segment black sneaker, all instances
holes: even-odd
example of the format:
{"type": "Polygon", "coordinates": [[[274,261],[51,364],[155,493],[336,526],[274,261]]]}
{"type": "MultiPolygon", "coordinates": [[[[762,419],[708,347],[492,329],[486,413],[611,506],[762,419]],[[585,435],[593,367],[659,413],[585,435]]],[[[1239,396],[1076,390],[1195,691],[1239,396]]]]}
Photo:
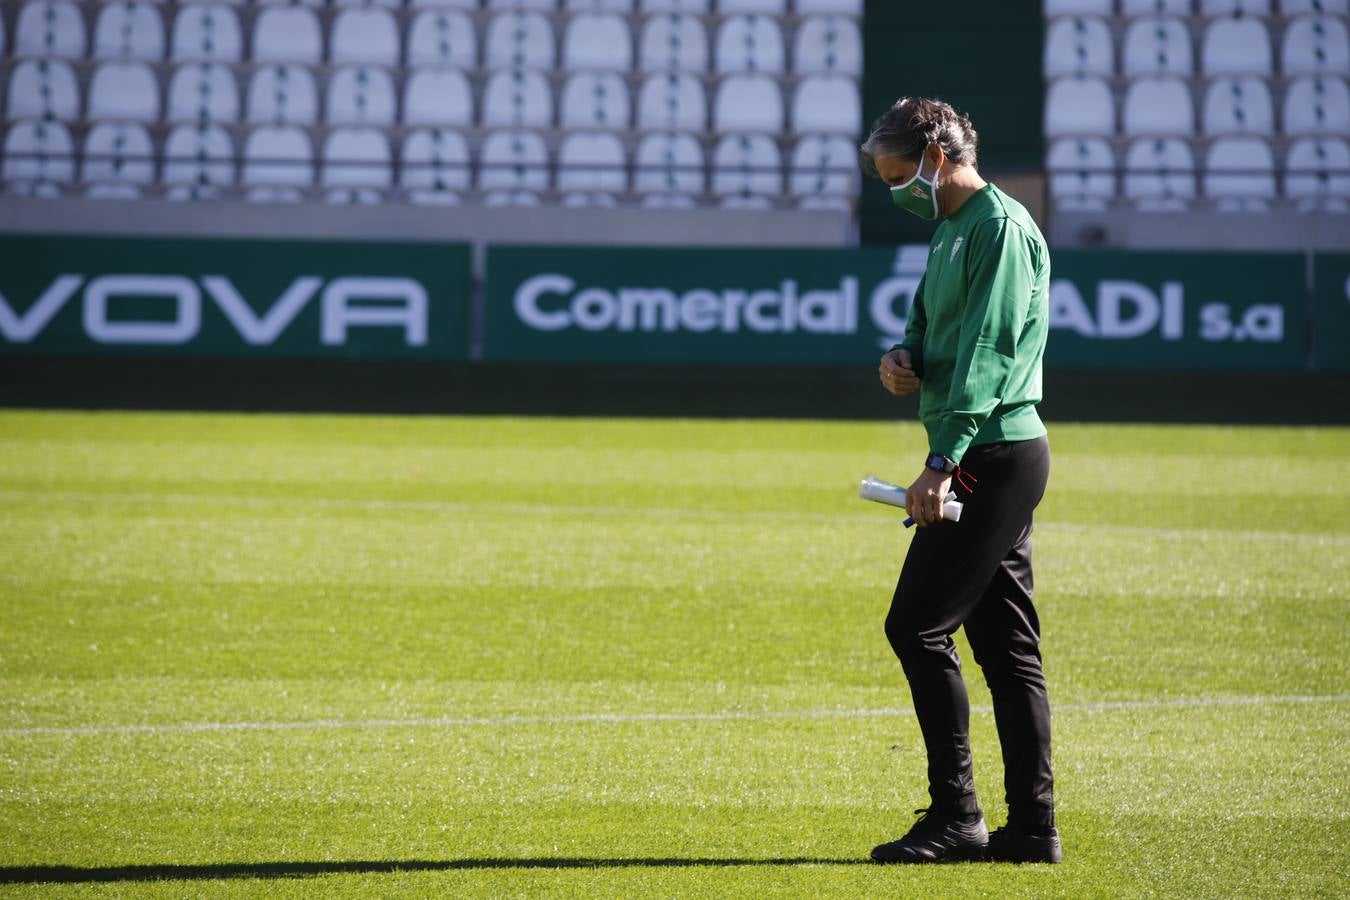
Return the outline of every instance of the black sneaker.
{"type": "Polygon", "coordinates": [[[1032,832],[1005,826],[990,833],[985,853],[985,860],[992,862],[1029,863],[1060,863],[1063,857],[1061,844],[1058,831],[1053,826],[1042,831],[1032,832]]]}
{"type": "Polygon", "coordinates": [[[933,863],[977,860],[982,858],[989,834],[982,815],[959,817],[931,815],[927,809],[915,810],[921,817],[903,838],[877,846],[871,853],[872,860],[879,863],[933,863]],[[974,820],[967,823],[963,819],[974,820]]]}

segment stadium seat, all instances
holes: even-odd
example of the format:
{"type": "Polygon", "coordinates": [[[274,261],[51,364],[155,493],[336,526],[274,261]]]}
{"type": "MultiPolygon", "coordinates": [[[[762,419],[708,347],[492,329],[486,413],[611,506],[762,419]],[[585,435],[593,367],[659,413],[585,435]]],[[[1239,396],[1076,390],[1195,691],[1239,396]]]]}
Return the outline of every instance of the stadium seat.
{"type": "Polygon", "coordinates": [[[1190,90],[1185,82],[1178,78],[1164,77],[1145,77],[1132,82],[1127,90],[1122,113],[1122,132],[1128,136],[1185,136],[1193,134],[1195,129],[1195,117],[1190,90]]]}
{"type": "Polygon", "coordinates": [[[509,126],[519,128],[550,128],[554,120],[553,97],[546,79],[540,72],[523,69],[496,72],[489,80],[483,94],[481,117],[481,124],[486,127],[509,126]]]}
{"type": "Polygon", "coordinates": [[[739,15],[726,18],[717,32],[715,52],[715,66],[718,73],[737,73],[741,72],[779,74],[785,72],[785,52],[782,32],[777,20],[765,15],[739,15]]]}
{"type": "Polygon", "coordinates": [[[494,10],[534,10],[553,13],[558,8],[558,0],[484,0],[484,5],[488,8],[494,10]]]}
{"type": "Polygon", "coordinates": [[[824,197],[851,198],[858,194],[857,142],[839,135],[809,135],[800,139],[793,150],[790,163],[788,183],[790,193],[799,199],[824,197]]]}
{"type": "Polygon", "coordinates": [[[1045,134],[1050,137],[1065,135],[1084,136],[1113,134],[1115,127],[1115,105],[1111,91],[1106,81],[1095,77],[1076,76],[1057,79],[1050,83],[1045,102],[1045,134]]]}
{"type": "Polygon", "coordinates": [[[632,13],[634,8],[634,0],[564,0],[563,9],[569,13],[590,12],[613,12],[627,14],[632,13]]]}
{"type": "Polygon", "coordinates": [[[1108,16],[1112,15],[1114,0],[1045,0],[1043,7],[1043,14],[1047,19],[1066,15],[1085,15],[1108,16]]]}
{"type": "Polygon", "coordinates": [[[648,20],[640,35],[639,68],[645,72],[675,70],[700,73],[707,71],[709,58],[707,32],[701,20],[691,15],[672,14],[655,16],[648,20]]]}
{"type": "Polygon", "coordinates": [[[798,83],[792,103],[792,128],[799,134],[819,132],[842,134],[857,134],[863,127],[861,102],[857,81],[845,76],[808,76],[798,83]]]}
{"type": "Polygon", "coordinates": [[[636,153],[634,190],[642,196],[643,206],[648,205],[649,198],[661,198],[652,201],[652,205],[667,207],[691,206],[695,195],[703,194],[706,186],[705,163],[703,151],[699,142],[693,135],[685,133],[663,132],[644,136],[639,143],[636,153]]]}
{"type": "Polygon", "coordinates": [[[84,142],[84,156],[81,180],[86,186],[98,186],[119,183],[147,186],[154,183],[154,151],[149,133],[144,126],[137,124],[104,122],[93,125],[84,142]]]}
{"type": "Polygon", "coordinates": [[[1128,18],[1143,16],[1190,16],[1193,11],[1193,0],[1121,0],[1121,15],[1128,18]]]}
{"type": "Polygon", "coordinates": [[[1350,70],[1350,41],[1345,24],[1341,20],[1325,16],[1304,16],[1291,21],[1283,36],[1281,58],[1284,75],[1321,74],[1344,77],[1350,70]]]}
{"type": "Polygon", "coordinates": [[[777,82],[768,76],[758,75],[736,75],[727,77],[721,82],[714,102],[713,129],[719,132],[734,132],[761,131],[781,133],[785,125],[783,99],[777,82]]]}
{"type": "Polygon", "coordinates": [[[1202,130],[1206,135],[1247,134],[1270,137],[1274,132],[1274,115],[1272,99],[1265,79],[1248,76],[1237,78],[1219,78],[1210,83],[1205,96],[1202,115],[1202,130]]]}
{"type": "Polygon", "coordinates": [[[1126,30],[1122,53],[1122,71],[1126,76],[1155,75],[1191,76],[1194,71],[1191,33],[1182,20],[1176,18],[1150,16],[1133,21],[1126,30]]]}
{"type": "Polygon", "coordinates": [[[485,63],[488,68],[532,68],[546,70],[554,68],[556,57],[554,32],[547,18],[537,12],[518,12],[503,12],[492,19],[488,27],[485,42],[485,63]]]}
{"type": "Polygon", "coordinates": [[[387,139],[382,131],[372,128],[338,128],[329,133],[323,145],[320,184],[329,189],[324,199],[330,203],[350,203],[379,204],[383,195],[393,184],[390,148],[387,139]]]}
{"type": "Polygon", "coordinates": [[[74,146],[69,130],[60,123],[44,121],[20,121],[11,126],[6,136],[4,147],[4,161],[0,176],[10,191],[26,194],[53,195],[60,193],[60,185],[67,185],[74,181],[74,146]]]}
{"type": "Polygon", "coordinates": [[[1109,77],[1114,73],[1114,49],[1110,31],[1104,19],[1075,16],[1055,19],[1047,30],[1043,56],[1043,72],[1048,77],[1067,75],[1097,75],[1109,77]]]}
{"type": "Polygon", "coordinates": [[[1270,35],[1264,23],[1256,19],[1246,18],[1217,19],[1207,26],[1202,43],[1201,60],[1204,73],[1209,76],[1246,74],[1269,76],[1272,72],[1272,56],[1270,35]]]}
{"type": "Polygon", "coordinates": [[[246,120],[251,123],[280,125],[284,124],[307,125],[318,124],[318,93],[314,79],[309,70],[302,66],[274,64],[261,67],[254,74],[248,89],[246,120]]]}
{"type": "Polygon", "coordinates": [[[414,69],[405,83],[402,106],[404,123],[408,125],[446,125],[471,126],[474,121],[473,96],[468,79],[457,68],[414,69]]]}
{"type": "Polygon", "coordinates": [[[95,71],[90,82],[87,115],[90,119],[137,121],[152,123],[159,119],[161,108],[158,81],[148,64],[137,62],[102,63],[95,71]]]}
{"type": "Polygon", "coordinates": [[[421,12],[416,15],[410,28],[408,42],[408,64],[414,66],[454,66],[468,71],[478,66],[478,44],[474,24],[467,14],[459,10],[435,9],[421,12]]]}
{"type": "Polygon", "coordinates": [[[86,39],[85,24],[77,6],[68,0],[29,0],[20,10],[14,36],[13,56],[18,57],[38,57],[80,59],[86,54],[86,39]]]}
{"type": "Polygon", "coordinates": [[[642,84],[637,103],[638,127],[645,130],[662,130],[704,132],[708,126],[708,104],[702,82],[689,73],[669,72],[648,77],[642,84]]]}
{"type": "Polygon", "coordinates": [[[1115,195],[1115,158],[1109,143],[1104,138],[1062,138],[1052,143],[1047,154],[1047,170],[1049,174],[1049,191],[1058,208],[1078,210],[1104,210],[1115,195]]]}
{"type": "Polygon", "coordinates": [[[466,191],[470,185],[470,155],[468,145],[463,136],[455,131],[438,128],[414,130],[405,137],[402,148],[400,172],[400,186],[412,202],[425,205],[447,205],[460,203],[459,191],[466,191]]]}
{"type": "Polygon", "coordinates": [[[1214,201],[1217,209],[1224,212],[1269,211],[1269,201],[1276,196],[1273,156],[1268,143],[1262,139],[1247,137],[1218,138],[1210,147],[1207,155],[1204,180],[1205,195],[1214,201]]]}
{"type": "Polygon", "coordinates": [[[597,130],[626,129],[631,127],[632,120],[630,95],[624,78],[614,72],[584,72],[571,75],[562,90],[559,108],[559,126],[568,129],[597,130]]]}
{"type": "Polygon", "coordinates": [[[95,27],[93,55],[94,59],[122,59],[154,62],[164,59],[165,44],[163,23],[157,8],[143,0],[120,0],[101,7],[95,27]]]}
{"type": "Polygon", "coordinates": [[[1135,141],[1128,150],[1124,183],[1124,195],[1142,211],[1185,211],[1196,194],[1195,161],[1189,145],[1180,138],[1155,138],[1135,141]]]}
{"type": "Polygon", "coordinates": [[[1350,147],[1342,138],[1304,138],[1294,142],[1289,149],[1286,164],[1286,195],[1295,202],[1300,211],[1328,211],[1345,212],[1350,204],[1350,147]]]}
{"type": "Polygon", "coordinates": [[[627,71],[633,66],[633,36],[626,21],[616,14],[583,14],[574,16],[568,23],[563,40],[563,67],[570,69],[604,69],[627,71]]]}
{"type": "Polygon", "coordinates": [[[1280,0],[1280,11],[1283,16],[1289,17],[1314,14],[1325,15],[1338,15],[1343,16],[1350,15],[1350,0],[1280,0]]]}
{"type": "Polygon", "coordinates": [[[365,7],[342,10],[338,12],[332,28],[330,48],[330,60],[335,64],[349,63],[392,67],[398,65],[400,56],[400,43],[398,27],[393,14],[381,8],[365,7]]]}
{"type": "Polygon", "coordinates": [[[168,122],[194,122],[233,123],[239,119],[240,103],[238,87],[230,67],[217,63],[188,63],[178,67],[171,78],[168,90],[167,117],[168,122]]]}
{"type": "Polygon", "coordinates": [[[735,13],[751,13],[781,16],[787,13],[787,0],[717,0],[717,12],[722,15],[729,15],[735,13]]]}
{"type": "Polygon", "coordinates": [[[478,187],[489,194],[488,200],[495,206],[506,200],[510,204],[522,204],[534,192],[547,190],[550,184],[549,155],[543,137],[531,131],[499,131],[489,135],[481,147],[478,187]]]}
{"type": "Polygon", "coordinates": [[[862,42],[860,30],[855,20],[839,16],[824,16],[804,19],[798,29],[794,42],[793,71],[799,73],[843,74],[860,77],[862,73],[862,42]]]}
{"type": "Polygon", "coordinates": [[[300,189],[312,185],[314,178],[313,150],[309,138],[302,129],[292,126],[264,126],[253,130],[246,139],[243,153],[244,161],[241,180],[243,185],[250,188],[246,198],[255,202],[297,202],[303,198],[300,189]]]}
{"type": "Polygon", "coordinates": [[[395,92],[393,80],[386,70],[371,66],[351,66],[337,70],[329,79],[325,105],[325,122],[335,125],[392,125],[395,120],[395,92]]]}
{"type": "Polygon", "coordinates": [[[216,188],[231,186],[234,182],[234,145],[225,129],[217,125],[181,125],[173,129],[166,140],[164,154],[163,184],[172,186],[205,189],[199,190],[171,191],[169,197],[180,199],[208,199],[216,196],[216,188]]]}
{"type": "Polygon", "coordinates": [[[256,18],[252,33],[252,61],[256,63],[277,62],[319,63],[322,56],[322,39],[318,18],[312,11],[301,6],[270,6],[263,9],[256,18]]]}
{"type": "Polygon", "coordinates": [[[614,134],[581,132],[567,135],[558,149],[558,190],[563,193],[563,204],[571,206],[590,205],[613,206],[613,195],[626,193],[628,181],[626,152],[622,143],[614,134]]]}
{"type": "Polygon", "coordinates": [[[172,56],[175,60],[235,62],[242,58],[242,36],[238,17],[231,7],[218,3],[192,3],[182,7],[174,22],[172,42],[172,56]]]}
{"type": "Polygon", "coordinates": [[[777,197],[783,192],[781,155],[776,141],[767,135],[759,134],[725,135],[718,143],[714,151],[712,182],[712,193],[721,198],[738,198],[742,201],[755,197],[777,197]]]}
{"type": "Polygon", "coordinates": [[[831,14],[852,16],[861,20],[864,10],[863,0],[795,0],[794,9],[798,15],[831,14]]]}
{"type": "Polygon", "coordinates": [[[410,0],[410,6],[414,8],[438,8],[445,7],[477,11],[482,5],[480,0],[410,0]]]}
{"type": "Polygon", "coordinates": [[[1270,0],[1199,0],[1200,14],[1206,17],[1241,17],[1245,16],[1266,17],[1271,14],[1271,5],[1270,0]]]}
{"type": "Polygon", "coordinates": [[[69,64],[59,60],[38,59],[22,61],[11,71],[8,88],[8,100],[5,108],[8,119],[74,120],[80,116],[80,96],[74,72],[69,64]]]}
{"type": "Polygon", "coordinates": [[[711,0],[640,0],[640,11],[645,14],[662,13],[686,13],[696,15],[708,15],[711,10],[711,0]]]}
{"type": "Polygon", "coordinates": [[[1350,133],[1350,89],[1344,79],[1337,77],[1300,77],[1290,84],[1285,95],[1282,120],[1284,133],[1292,135],[1313,134],[1336,135],[1350,133]]]}

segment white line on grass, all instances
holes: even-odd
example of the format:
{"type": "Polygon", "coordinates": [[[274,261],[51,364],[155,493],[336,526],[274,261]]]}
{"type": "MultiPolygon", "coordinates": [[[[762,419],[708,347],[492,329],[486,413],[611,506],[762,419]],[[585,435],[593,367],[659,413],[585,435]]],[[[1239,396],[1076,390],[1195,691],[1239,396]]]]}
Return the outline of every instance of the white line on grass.
{"type": "MultiPolygon", "coordinates": [[[[208,732],[451,727],[491,727],[529,725],[646,723],[651,722],[705,722],[875,718],[912,714],[911,709],[902,707],[878,708],[756,711],[599,713],[568,715],[519,715],[488,717],[437,717],[354,720],[331,719],[285,722],[212,722],[60,727],[52,726],[0,728],[0,736],[60,735],[147,734],[208,732]]],[[[1257,695],[1055,704],[1052,708],[1055,713],[1092,713],[1135,710],[1204,708],[1290,704],[1350,703],[1350,694],[1329,695],[1257,695]]],[[[973,713],[992,713],[990,706],[972,706],[973,713]]]]}

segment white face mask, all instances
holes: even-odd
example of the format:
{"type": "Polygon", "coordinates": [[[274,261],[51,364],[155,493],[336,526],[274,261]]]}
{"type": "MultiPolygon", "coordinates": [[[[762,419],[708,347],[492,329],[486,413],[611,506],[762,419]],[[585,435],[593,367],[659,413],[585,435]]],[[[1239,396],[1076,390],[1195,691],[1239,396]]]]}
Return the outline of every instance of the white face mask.
{"type": "Polygon", "coordinates": [[[923,167],[927,157],[927,146],[914,176],[902,184],[891,188],[893,204],[926,220],[932,220],[938,218],[938,203],[936,193],[936,183],[938,172],[934,170],[931,180],[922,176],[923,167]]]}

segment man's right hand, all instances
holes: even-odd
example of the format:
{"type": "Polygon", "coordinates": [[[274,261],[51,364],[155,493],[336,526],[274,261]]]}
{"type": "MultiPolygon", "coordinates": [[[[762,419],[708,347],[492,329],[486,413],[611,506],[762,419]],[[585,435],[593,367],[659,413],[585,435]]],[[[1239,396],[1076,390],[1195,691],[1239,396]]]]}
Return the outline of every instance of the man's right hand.
{"type": "Polygon", "coordinates": [[[919,387],[920,380],[914,371],[910,352],[900,347],[882,355],[879,368],[880,379],[884,388],[895,396],[907,396],[915,392],[919,387]]]}

